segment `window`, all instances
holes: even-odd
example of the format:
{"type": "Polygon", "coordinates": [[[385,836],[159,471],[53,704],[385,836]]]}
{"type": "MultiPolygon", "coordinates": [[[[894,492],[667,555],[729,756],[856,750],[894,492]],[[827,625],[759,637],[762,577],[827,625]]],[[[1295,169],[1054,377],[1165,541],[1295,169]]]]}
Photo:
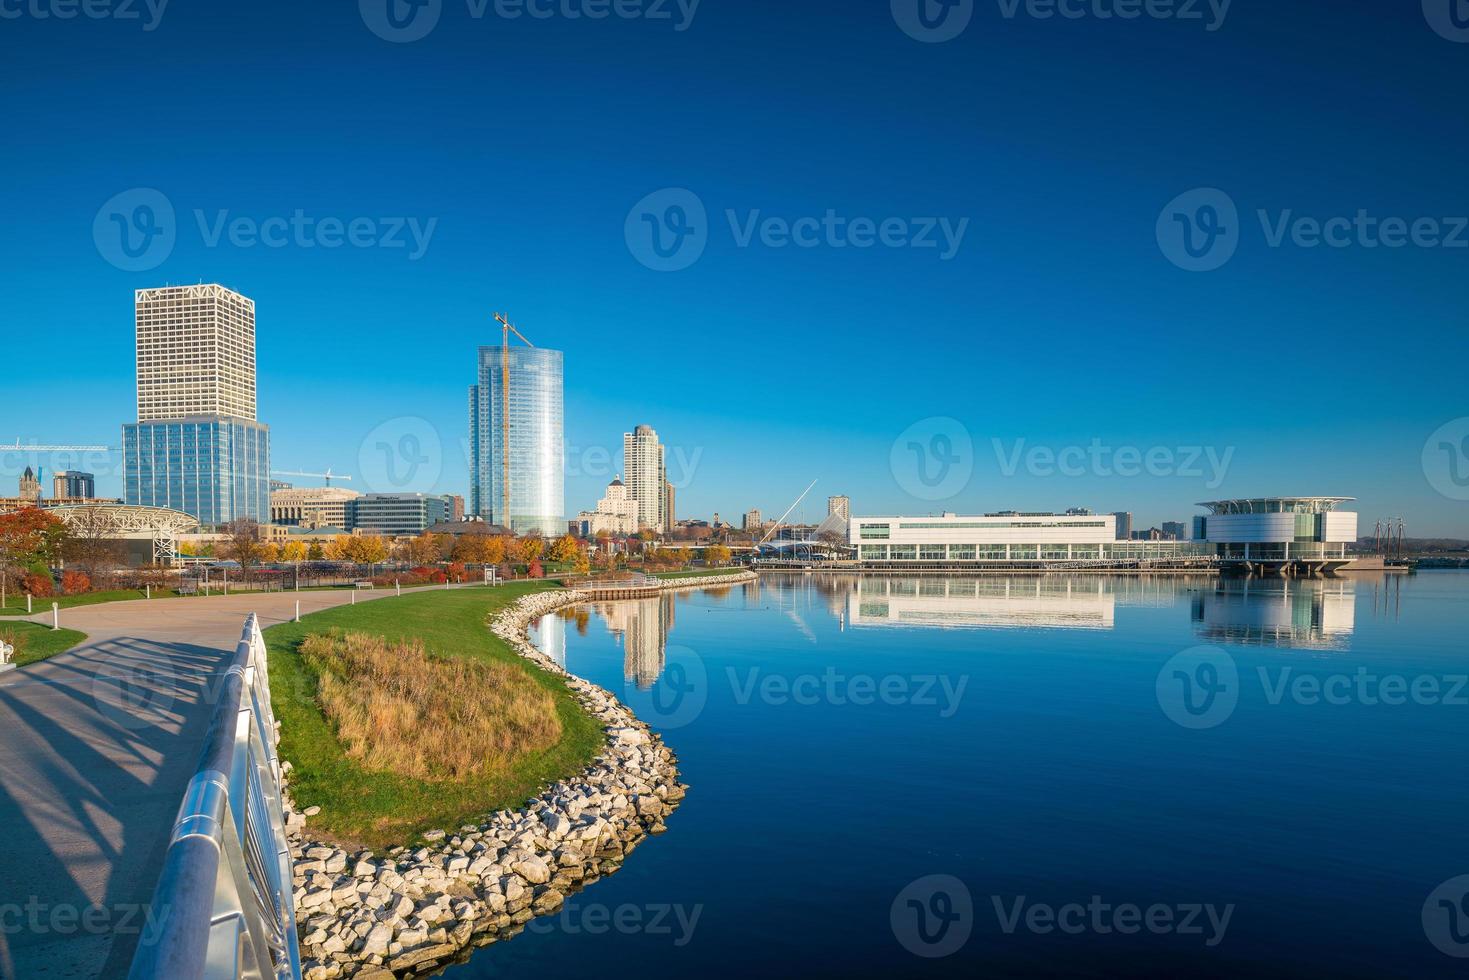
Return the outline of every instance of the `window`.
{"type": "Polygon", "coordinates": [[[885,560],[888,556],[888,547],[884,545],[864,545],[860,545],[860,557],[864,560],[885,560]]]}
{"type": "Polygon", "coordinates": [[[859,535],[861,539],[868,540],[886,540],[890,538],[890,525],[884,524],[861,524],[859,527],[859,535]]]}
{"type": "Polygon", "coordinates": [[[1038,546],[1034,544],[1019,544],[1010,546],[1009,558],[1012,560],[1036,560],[1038,553],[1038,546]]]}
{"type": "Polygon", "coordinates": [[[922,560],[945,560],[946,556],[946,547],[943,545],[936,545],[927,544],[920,546],[919,557],[922,560]]]}
{"type": "Polygon", "coordinates": [[[982,560],[1005,560],[1007,557],[1006,546],[1002,544],[996,545],[992,544],[978,546],[977,551],[978,558],[982,560]]]}
{"type": "Polygon", "coordinates": [[[976,545],[951,545],[949,548],[949,558],[952,560],[974,560],[976,556],[976,545]]]}
{"type": "Polygon", "coordinates": [[[917,556],[917,546],[913,545],[893,545],[890,549],[890,558],[893,560],[916,560],[917,556]]]}
{"type": "Polygon", "coordinates": [[[1040,558],[1047,560],[1065,560],[1069,558],[1069,551],[1068,546],[1062,545],[1048,544],[1041,548],[1040,558]]]}

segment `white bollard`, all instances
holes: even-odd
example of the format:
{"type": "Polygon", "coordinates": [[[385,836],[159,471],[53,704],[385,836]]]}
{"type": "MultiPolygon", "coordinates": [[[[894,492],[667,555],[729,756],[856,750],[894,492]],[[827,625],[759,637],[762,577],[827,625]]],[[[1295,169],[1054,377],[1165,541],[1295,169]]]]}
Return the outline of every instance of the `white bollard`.
{"type": "Polygon", "coordinates": [[[351,599],[351,604],[354,605],[356,604],[357,590],[355,584],[352,588],[351,599]]]}
{"type": "Polygon", "coordinates": [[[33,599],[32,595],[28,593],[26,596],[27,611],[28,615],[32,613],[32,605],[33,599]]]}
{"type": "Polygon", "coordinates": [[[145,583],[145,599],[151,599],[151,583],[145,583]]]}
{"type": "Polygon", "coordinates": [[[401,586],[400,581],[395,579],[395,592],[397,596],[401,597],[401,586]]]}
{"type": "Polygon", "coordinates": [[[59,630],[59,603],[53,601],[52,605],[53,617],[53,630],[59,630]]]}
{"type": "Polygon", "coordinates": [[[299,623],[301,620],[301,616],[300,601],[301,600],[297,599],[295,605],[295,622],[299,623]]]}

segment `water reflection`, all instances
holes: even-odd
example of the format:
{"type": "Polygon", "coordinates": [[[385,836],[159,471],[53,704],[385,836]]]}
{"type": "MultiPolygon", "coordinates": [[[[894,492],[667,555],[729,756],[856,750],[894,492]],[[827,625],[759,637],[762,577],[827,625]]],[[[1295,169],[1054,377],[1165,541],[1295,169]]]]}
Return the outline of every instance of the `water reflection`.
{"type": "Polygon", "coordinates": [[[1351,579],[1223,579],[1193,597],[1192,616],[1198,635],[1207,641],[1307,649],[1346,649],[1355,627],[1356,582],[1351,579]]]}
{"type": "MultiPolygon", "coordinates": [[[[1377,616],[1394,613],[1397,582],[1377,579],[1231,579],[1194,575],[1148,576],[1078,575],[1074,576],[894,577],[820,574],[764,577],[741,587],[745,608],[775,607],[811,643],[818,642],[822,610],[841,628],[1115,630],[1119,609],[1190,610],[1195,634],[1204,642],[1316,649],[1344,649],[1354,633],[1358,590],[1377,616]]],[[[677,603],[691,596],[666,594],[656,598],[601,603],[544,618],[531,632],[539,648],[564,666],[568,622],[585,635],[590,614],[600,618],[622,647],[624,680],[642,690],[652,689],[665,669],[669,636],[675,625],[677,603]]],[[[703,594],[718,600],[734,591],[723,587],[703,594]]]]}

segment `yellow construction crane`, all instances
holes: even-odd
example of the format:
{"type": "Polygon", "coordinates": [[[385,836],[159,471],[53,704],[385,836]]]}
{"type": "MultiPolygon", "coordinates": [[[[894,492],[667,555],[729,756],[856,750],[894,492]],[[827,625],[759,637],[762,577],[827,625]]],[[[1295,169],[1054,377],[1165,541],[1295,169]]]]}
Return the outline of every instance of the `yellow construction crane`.
{"type": "Polygon", "coordinates": [[[509,321],[508,314],[496,312],[494,317],[502,326],[501,377],[501,420],[502,452],[501,511],[497,523],[506,528],[510,527],[510,339],[512,333],[530,348],[536,347],[509,321]]]}

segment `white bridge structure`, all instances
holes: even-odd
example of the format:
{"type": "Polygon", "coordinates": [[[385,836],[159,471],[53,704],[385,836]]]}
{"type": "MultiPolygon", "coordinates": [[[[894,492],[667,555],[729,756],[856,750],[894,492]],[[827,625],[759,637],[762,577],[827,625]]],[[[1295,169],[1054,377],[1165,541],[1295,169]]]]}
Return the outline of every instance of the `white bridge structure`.
{"type": "Polygon", "coordinates": [[[150,542],[152,559],[154,564],[179,565],[178,536],[198,527],[198,520],[185,513],[167,508],[99,503],[62,506],[47,508],[46,512],[57,517],[74,532],[87,537],[110,540],[150,542]]]}

